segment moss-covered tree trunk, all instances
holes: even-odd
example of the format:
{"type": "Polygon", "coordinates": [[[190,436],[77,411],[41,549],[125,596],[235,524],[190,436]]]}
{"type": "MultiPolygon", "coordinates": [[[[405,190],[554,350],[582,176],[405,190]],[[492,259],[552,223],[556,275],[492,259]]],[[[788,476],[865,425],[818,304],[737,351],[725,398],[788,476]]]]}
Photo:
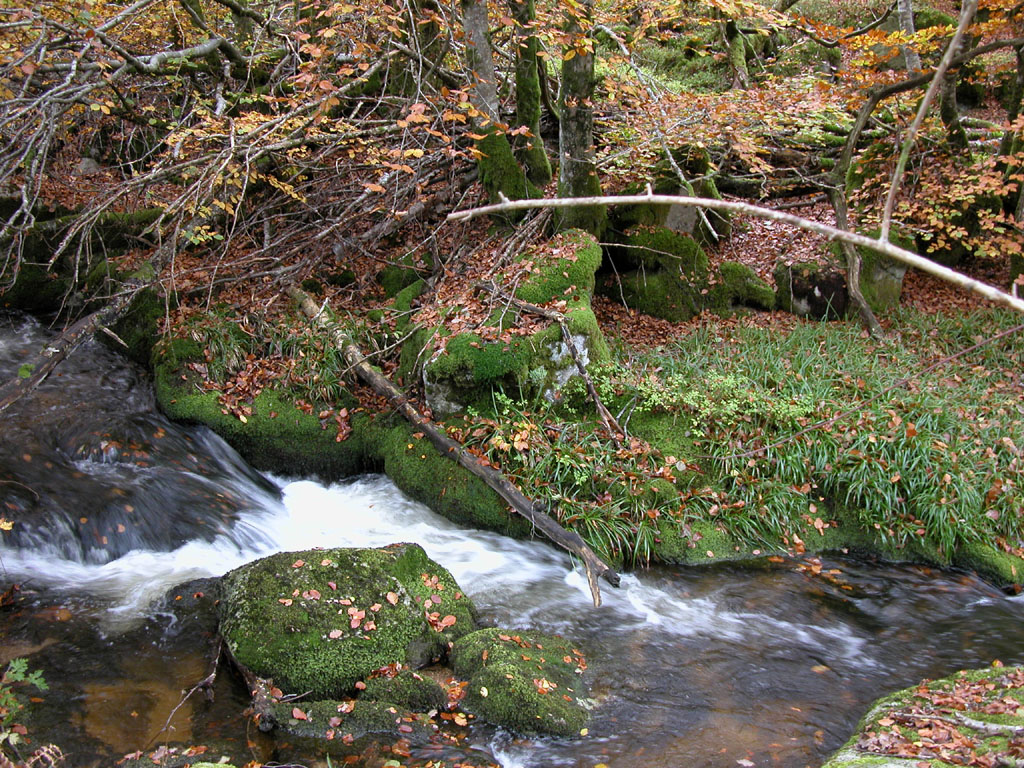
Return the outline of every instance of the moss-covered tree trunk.
{"type": "MultiPolygon", "coordinates": [[[[584,0],[565,7],[567,40],[562,65],[562,84],[559,107],[560,118],[559,135],[559,194],[563,197],[584,197],[601,195],[601,189],[594,160],[593,127],[594,55],[593,40],[590,34],[592,24],[593,0],[584,0]]],[[[562,229],[579,228],[600,237],[605,227],[607,214],[603,206],[581,206],[562,210],[558,224],[562,229]]]]}
{"type": "Polygon", "coordinates": [[[516,141],[516,152],[526,171],[529,181],[541,187],[552,179],[552,169],[540,135],[541,100],[542,96],[539,68],[544,63],[538,55],[540,51],[539,41],[536,35],[536,17],[534,0],[509,0],[509,7],[516,24],[514,39],[516,60],[515,75],[516,105],[516,128],[526,128],[528,133],[519,135],[516,141]]]}
{"type": "Polygon", "coordinates": [[[730,19],[726,24],[725,35],[727,41],[729,61],[733,71],[733,77],[732,88],[748,89],[750,85],[750,79],[746,61],[747,47],[746,37],[739,28],[735,20],[730,19]]]}
{"type": "Polygon", "coordinates": [[[481,182],[493,201],[503,195],[510,199],[521,199],[530,196],[531,189],[525,174],[516,160],[506,133],[500,120],[497,81],[488,29],[487,0],[461,0],[466,46],[466,63],[475,81],[470,98],[479,119],[484,138],[478,140],[475,148],[481,182]]]}

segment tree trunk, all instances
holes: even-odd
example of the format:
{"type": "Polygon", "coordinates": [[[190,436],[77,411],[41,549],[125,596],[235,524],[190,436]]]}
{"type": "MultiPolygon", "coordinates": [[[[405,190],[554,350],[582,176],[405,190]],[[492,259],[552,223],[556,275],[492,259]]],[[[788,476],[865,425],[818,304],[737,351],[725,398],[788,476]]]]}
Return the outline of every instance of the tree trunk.
{"type": "Polygon", "coordinates": [[[500,119],[497,80],[488,28],[487,0],[461,0],[466,44],[466,64],[476,82],[470,93],[470,100],[480,119],[483,138],[478,140],[475,149],[480,179],[493,201],[505,196],[510,199],[522,199],[530,196],[532,191],[526,176],[516,160],[500,119]]]}
{"type": "MultiPolygon", "coordinates": [[[[900,31],[908,37],[916,33],[912,5],[912,0],[897,0],[897,8],[900,31]]],[[[920,57],[916,50],[909,46],[902,46],[906,68],[912,74],[921,71],[922,65],[920,57]]]]}
{"type": "Polygon", "coordinates": [[[732,87],[747,90],[750,86],[750,80],[746,60],[747,43],[735,20],[730,19],[726,24],[725,35],[728,47],[728,53],[730,64],[733,70],[733,78],[732,87]]]}
{"type": "Polygon", "coordinates": [[[967,150],[968,140],[965,130],[962,125],[957,102],[956,89],[958,74],[954,72],[946,75],[940,87],[939,102],[940,117],[946,129],[947,135],[947,140],[952,148],[959,151],[967,150]]]}
{"type": "Polygon", "coordinates": [[[486,0],[462,0],[462,8],[466,47],[466,63],[475,82],[472,100],[474,107],[492,123],[500,123],[497,90],[497,80],[489,34],[488,16],[486,0]]]}
{"type": "Polygon", "coordinates": [[[516,90],[516,127],[527,129],[528,134],[519,136],[516,140],[517,153],[525,168],[530,181],[539,186],[547,184],[552,177],[552,169],[540,133],[541,101],[542,95],[539,68],[544,63],[538,55],[540,48],[536,33],[535,0],[509,0],[509,6],[516,23],[516,31],[513,39],[516,50],[515,84],[516,90]]]}
{"type": "MultiPolygon", "coordinates": [[[[560,120],[559,141],[559,195],[563,197],[585,197],[600,196],[601,190],[594,160],[593,129],[594,53],[590,31],[592,24],[593,0],[585,0],[566,8],[566,30],[569,42],[563,55],[561,95],[559,105],[560,120]]],[[[565,208],[559,216],[559,229],[579,227],[600,238],[606,225],[607,213],[603,206],[565,208]]]]}

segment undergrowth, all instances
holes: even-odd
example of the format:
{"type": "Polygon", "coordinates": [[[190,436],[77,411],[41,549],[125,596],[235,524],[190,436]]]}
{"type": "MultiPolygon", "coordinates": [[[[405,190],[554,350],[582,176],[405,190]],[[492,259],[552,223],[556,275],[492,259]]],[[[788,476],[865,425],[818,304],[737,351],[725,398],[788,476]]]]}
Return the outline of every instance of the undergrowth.
{"type": "Polygon", "coordinates": [[[945,559],[963,545],[981,541],[1021,551],[1022,513],[1024,409],[1024,341],[1015,334],[950,362],[944,358],[1014,325],[1012,314],[992,311],[950,320],[908,312],[898,318],[899,335],[878,344],[851,324],[800,324],[789,334],[724,324],[700,328],[671,346],[637,356],[620,350],[616,362],[592,372],[600,395],[633,437],[620,446],[598,425],[570,411],[582,402],[582,391],[569,389],[561,405],[517,403],[499,394],[493,414],[472,414],[455,435],[551,508],[599,551],[628,563],[644,563],[654,550],[659,520],[674,519],[682,529],[696,520],[713,521],[749,545],[783,546],[800,525],[821,523],[840,510],[884,544],[900,548],[916,542],[945,559]]]}

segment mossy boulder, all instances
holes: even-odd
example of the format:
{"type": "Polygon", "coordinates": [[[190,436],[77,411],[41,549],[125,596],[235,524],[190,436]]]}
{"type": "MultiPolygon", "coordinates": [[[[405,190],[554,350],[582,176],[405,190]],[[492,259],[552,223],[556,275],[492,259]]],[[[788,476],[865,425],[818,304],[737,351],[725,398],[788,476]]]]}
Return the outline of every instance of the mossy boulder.
{"type": "Polygon", "coordinates": [[[357,699],[277,702],[272,705],[270,714],[279,730],[301,743],[321,748],[337,745],[340,752],[349,744],[364,737],[387,736],[420,742],[424,742],[437,731],[436,725],[425,715],[410,712],[386,701],[379,701],[364,695],[357,699]]]}
{"type": "Polygon", "coordinates": [[[565,639],[532,631],[516,631],[491,628],[477,631],[458,639],[452,649],[451,662],[456,675],[469,680],[462,706],[466,711],[490,722],[520,733],[577,736],[589,719],[587,692],[582,679],[586,664],[583,654],[565,639]]]}
{"type": "MultiPolygon", "coordinates": [[[[412,338],[403,351],[402,375],[407,377],[416,360],[424,360],[422,377],[428,404],[435,413],[445,414],[459,411],[468,406],[490,407],[492,392],[502,390],[527,396],[543,393],[552,398],[576,372],[575,363],[566,348],[560,327],[555,322],[528,336],[516,335],[501,337],[518,310],[502,306],[491,319],[488,328],[444,338],[438,336],[440,329],[424,332],[412,338]]],[[[602,253],[596,238],[578,229],[559,234],[542,247],[521,255],[517,263],[528,270],[528,276],[515,290],[516,299],[539,305],[556,299],[565,301],[564,314],[567,326],[584,365],[608,360],[609,351],[590,304],[602,253]]]]}
{"type": "Polygon", "coordinates": [[[717,277],[708,295],[708,303],[711,309],[717,313],[724,315],[741,308],[748,308],[769,311],[775,308],[775,292],[769,284],[760,278],[752,268],[739,262],[725,261],[719,265],[717,277]]]}
{"type": "Polygon", "coordinates": [[[377,277],[386,295],[390,298],[395,298],[404,289],[421,279],[420,270],[417,265],[418,260],[415,254],[409,253],[394,263],[390,263],[379,272],[377,277]]]}
{"type": "MultiPolygon", "coordinates": [[[[902,281],[907,269],[907,265],[871,249],[857,246],[861,261],[860,289],[869,306],[876,312],[883,312],[898,307],[902,289],[902,281]]],[[[904,249],[913,251],[916,247],[913,240],[893,230],[889,238],[890,243],[904,249]]],[[[839,245],[834,244],[829,248],[832,259],[838,261],[840,257],[839,245]]],[[[869,233],[869,237],[877,237],[878,232],[869,233]]]]}
{"type": "Polygon", "coordinates": [[[444,709],[448,700],[447,693],[438,683],[411,670],[403,670],[393,677],[378,677],[367,680],[365,689],[361,695],[361,699],[367,699],[389,703],[408,711],[425,712],[444,709]]]}
{"type": "Polygon", "coordinates": [[[387,665],[422,666],[446,655],[449,643],[475,629],[475,608],[444,568],[428,558],[422,548],[413,544],[397,544],[378,549],[334,549],[279,553],[238,568],[223,577],[220,609],[221,633],[237,661],[262,677],[271,678],[286,694],[311,692],[312,698],[340,698],[354,693],[356,684],[387,665]]]}
{"type": "Polygon", "coordinates": [[[936,681],[928,680],[880,699],[873,704],[848,742],[824,764],[823,768],[916,768],[924,763],[939,766],[965,763],[966,759],[978,756],[985,761],[969,764],[1016,765],[1019,757],[1020,734],[1024,729],[1024,667],[993,667],[987,669],[964,671],[936,681]]]}
{"type": "Polygon", "coordinates": [[[532,534],[531,524],[523,517],[512,513],[500,496],[483,481],[440,453],[427,438],[404,423],[395,425],[385,432],[378,433],[374,440],[381,457],[384,471],[403,492],[458,524],[481,528],[520,538],[529,538],[532,534]]]}
{"type": "MultiPolygon", "coordinates": [[[[254,398],[244,421],[229,411],[218,401],[218,392],[204,388],[203,376],[194,368],[205,361],[202,346],[190,339],[173,338],[160,342],[153,351],[152,362],[156,400],[162,411],[169,417],[178,421],[203,424],[214,430],[257,469],[336,479],[366,471],[370,462],[371,443],[366,438],[367,428],[374,420],[365,414],[355,414],[350,420],[352,433],[342,442],[336,441],[337,429],[326,428],[316,414],[318,407],[309,412],[298,407],[296,401],[308,395],[286,389],[265,389],[254,398]]],[[[357,400],[350,395],[327,407],[355,407],[357,400]]]]}
{"type": "Polygon", "coordinates": [[[628,306],[646,314],[672,321],[684,321],[700,313],[705,307],[706,296],[710,288],[708,259],[702,248],[692,237],[679,234],[664,227],[650,226],[639,226],[627,232],[620,245],[612,249],[610,255],[618,279],[604,288],[607,293],[625,300],[628,306]]]}

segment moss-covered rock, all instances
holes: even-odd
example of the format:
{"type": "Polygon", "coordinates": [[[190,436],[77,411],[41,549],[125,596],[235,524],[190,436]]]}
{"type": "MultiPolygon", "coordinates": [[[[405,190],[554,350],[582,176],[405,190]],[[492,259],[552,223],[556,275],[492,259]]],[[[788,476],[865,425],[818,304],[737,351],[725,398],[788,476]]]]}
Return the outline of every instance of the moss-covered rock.
{"type": "Polygon", "coordinates": [[[719,265],[718,276],[707,297],[707,304],[715,312],[723,315],[741,307],[770,311],[775,308],[775,292],[769,284],[760,278],[752,268],[739,262],[725,261],[719,265]]]}
{"type": "Polygon", "coordinates": [[[324,700],[292,702],[278,702],[272,705],[270,714],[280,731],[304,743],[314,742],[321,748],[335,741],[340,747],[367,736],[386,736],[423,741],[436,732],[436,726],[424,715],[414,714],[386,701],[379,701],[365,695],[355,700],[324,700]]]}
{"type": "MultiPolygon", "coordinates": [[[[860,286],[862,294],[872,310],[880,313],[898,307],[902,289],[902,281],[907,269],[905,264],[870,249],[857,246],[861,257],[861,267],[860,286]]],[[[913,240],[892,229],[889,240],[893,245],[909,250],[914,250],[915,246],[913,240]]],[[[833,259],[840,260],[839,245],[832,244],[830,252],[833,259]]],[[[876,232],[868,235],[872,237],[878,236],[876,232]]]]}
{"type": "Polygon", "coordinates": [[[492,723],[522,733],[536,733],[563,736],[576,736],[589,719],[587,692],[582,679],[586,664],[583,654],[565,639],[536,632],[514,631],[490,628],[469,634],[457,641],[451,650],[452,666],[457,675],[470,680],[462,704],[465,710],[492,723]]]}
{"type": "MultiPolygon", "coordinates": [[[[575,364],[565,347],[561,328],[554,323],[528,336],[515,336],[501,340],[475,333],[462,333],[445,339],[427,331],[414,338],[409,350],[403,350],[403,376],[414,360],[425,360],[422,376],[428,404],[435,413],[452,413],[471,405],[490,408],[492,392],[504,390],[528,397],[544,392],[550,396],[576,372],[575,364]]],[[[529,268],[528,277],[516,288],[516,297],[528,303],[542,304],[555,299],[566,301],[564,316],[575,346],[585,364],[607,360],[609,352],[590,305],[597,270],[602,260],[601,248],[592,236],[579,230],[572,230],[558,235],[541,248],[521,255],[518,263],[529,268]]],[[[512,309],[498,311],[492,319],[492,330],[502,328],[508,323],[512,309]]]]}
{"type": "MultiPolygon", "coordinates": [[[[365,414],[355,414],[350,420],[352,432],[345,441],[336,441],[337,430],[327,428],[315,414],[301,409],[295,405],[301,394],[285,390],[263,390],[252,402],[251,411],[243,421],[220,404],[217,392],[202,388],[202,376],[191,366],[204,362],[203,349],[192,339],[169,339],[158,344],[153,355],[154,389],[158,405],[170,418],[180,421],[203,424],[214,430],[257,469],[283,471],[296,475],[313,475],[334,479],[364,472],[372,460],[367,434],[374,418],[365,414]]],[[[353,408],[356,403],[355,397],[348,396],[332,406],[353,408]]]]}
{"type": "Polygon", "coordinates": [[[390,703],[404,710],[419,712],[426,712],[443,709],[447,704],[447,692],[434,680],[422,676],[411,670],[403,670],[393,677],[382,677],[372,678],[366,681],[366,687],[360,698],[390,703]]]}
{"type": "Polygon", "coordinates": [[[1020,733],[1024,728],[1024,714],[1020,707],[1007,706],[1009,700],[1020,702],[1024,696],[1024,667],[994,667],[986,669],[966,671],[935,681],[928,680],[880,699],[873,704],[848,742],[824,764],[824,768],[915,768],[925,762],[935,766],[963,764],[965,757],[971,754],[983,757],[985,765],[1015,765],[1020,733]],[[933,726],[939,726],[946,736],[937,735],[933,726]]]}
{"type": "Polygon", "coordinates": [[[510,512],[504,501],[484,482],[438,452],[431,442],[423,436],[416,437],[413,429],[406,424],[398,424],[379,437],[378,444],[382,457],[384,471],[401,490],[414,499],[427,505],[449,519],[463,525],[478,527],[521,538],[531,536],[531,526],[525,519],[510,512]]]}
{"type": "Polygon", "coordinates": [[[286,693],[310,692],[314,698],[340,698],[354,692],[355,684],[379,669],[393,664],[421,666],[447,654],[448,643],[475,629],[475,608],[444,568],[428,558],[420,546],[413,544],[397,544],[379,549],[335,549],[280,553],[248,564],[226,574],[222,581],[221,633],[237,660],[261,677],[269,677],[286,693]]]}
{"type": "Polygon", "coordinates": [[[405,255],[399,262],[389,264],[377,274],[378,280],[389,298],[395,298],[404,289],[420,280],[420,271],[417,267],[417,259],[415,255],[410,253],[405,255]]]}
{"type": "Polygon", "coordinates": [[[624,300],[628,306],[646,314],[672,321],[684,321],[700,313],[705,307],[710,288],[708,259],[702,248],[692,237],[679,234],[664,227],[637,227],[628,232],[620,245],[613,248],[610,254],[618,280],[605,288],[606,292],[624,300]]]}

